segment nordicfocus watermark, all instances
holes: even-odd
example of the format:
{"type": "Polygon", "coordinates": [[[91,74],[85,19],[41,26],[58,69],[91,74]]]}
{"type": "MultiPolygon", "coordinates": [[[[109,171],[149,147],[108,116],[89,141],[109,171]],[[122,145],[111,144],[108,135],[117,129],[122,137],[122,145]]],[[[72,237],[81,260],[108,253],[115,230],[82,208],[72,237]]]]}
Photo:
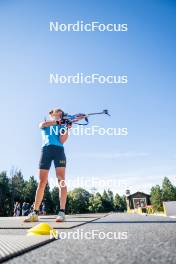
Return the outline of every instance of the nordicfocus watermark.
{"type": "MultiPolygon", "coordinates": [[[[90,190],[92,194],[96,194],[96,191],[99,189],[105,189],[107,190],[113,188],[126,188],[127,184],[128,185],[126,180],[124,179],[117,179],[117,176],[115,175],[114,174],[112,178],[101,178],[95,177],[90,175],[89,177],[80,177],[75,175],[75,177],[70,178],[72,179],[67,179],[67,181],[63,180],[60,180],[59,183],[59,187],[62,188],[66,187],[67,186],[69,190],[73,190],[73,189],[81,187],[84,189],[86,189],[90,190]],[[96,187],[96,188],[94,187],[95,185],[96,187]]],[[[55,177],[50,179],[50,182],[53,187],[57,187],[58,185],[58,179],[55,177]]]]}
{"type": "Polygon", "coordinates": [[[111,240],[124,240],[128,239],[128,232],[111,232],[113,231],[106,232],[98,230],[85,231],[82,229],[78,229],[74,231],[63,232],[65,231],[58,232],[57,229],[55,232],[51,231],[50,234],[50,239],[54,239],[52,238],[59,239],[66,239],[71,240],[69,239],[76,240],[84,240],[82,239],[91,240],[98,239],[102,240],[106,239],[111,240]]]}
{"type": "Polygon", "coordinates": [[[58,21],[50,21],[49,24],[49,31],[52,32],[98,32],[127,32],[128,30],[128,24],[114,23],[110,23],[104,24],[106,23],[101,23],[98,21],[94,21],[87,23],[86,23],[83,21],[76,21],[76,23],[61,23],[58,21]]]}
{"type": "Polygon", "coordinates": [[[97,135],[102,136],[128,136],[128,128],[114,128],[112,127],[106,128],[95,125],[95,126],[88,127],[82,126],[73,127],[69,129],[68,129],[65,127],[61,128],[61,129],[57,126],[50,126],[50,135],[65,135],[67,132],[69,135],[80,136],[85,136],[83,135],[89,136],[93,136],[97,135]]]}
{"type": "Polygon", "coordinates": [[[117,84],[127,84],[128,82],[128,76],[126,75],[103,75],[98,73],[94,73],[87,75],[86,75],[82,73],[77,73],[74,75],[63,75],[56,73],[50,73],[49,76],[49,83],[52,84],[117,84]]]}

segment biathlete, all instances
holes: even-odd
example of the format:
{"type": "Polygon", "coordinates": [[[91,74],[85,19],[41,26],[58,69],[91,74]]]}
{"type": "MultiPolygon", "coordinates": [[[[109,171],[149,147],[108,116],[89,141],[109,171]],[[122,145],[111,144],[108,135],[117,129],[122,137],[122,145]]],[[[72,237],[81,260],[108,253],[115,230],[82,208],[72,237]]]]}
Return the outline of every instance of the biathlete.
{"type": "Polygon", "coordinates": [[[67,194],[67,188],[65,183],[65,179],[66,157],[64,151],[64,144],[68,138],[68,130],[72,125],[67,126],[67,129],[62,133],[61,131],[63,127],[60,123],[61,118],[63,111],[60,109],[54,109],[49,112],[50,119],[47,121],[41,122],[39,126],[41,130],[42,138],[43,141],[40,161],[39,164],[39,180],[38,187],[36,191],[34,206],[33,211],[25,218],[24,222],[37,222],[38,220],[39,210],[41,203],[43,199],[44,193],[45,188],[48,181],[48,176],[49,170],[51,166],[52,160],[54,163],[56,174],[57,179],[58,177],[58,181],[60,204],[60,209],[56,218],[56,222],[61,222],[65,220],[65,209],[67,194]],[[55,132],[58,131],[58,133],[55,132]]]}

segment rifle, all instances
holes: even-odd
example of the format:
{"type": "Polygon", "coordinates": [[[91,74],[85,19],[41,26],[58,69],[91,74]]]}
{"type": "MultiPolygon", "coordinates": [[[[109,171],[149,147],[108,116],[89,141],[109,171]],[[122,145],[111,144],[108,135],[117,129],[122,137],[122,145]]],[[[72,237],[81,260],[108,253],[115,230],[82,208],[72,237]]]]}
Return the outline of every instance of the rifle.
{"type": "Polygon", "coordinates": [[[70,115],[66,113],[63,112],[61,118],[60,122],[59,120],[60,125],[67,125],[65,126],[74,124],[81,125],[87,125],[89,124],[89,120],[88,118],[93,115],[97,115],[104,114],[110,116],[109,112],[107,111],[109,110],[104,110],[101,112],[92,113],[86,114],[80,113],[72,115],[70,115]],[[84,120],[86,122],[82,123],[79,123],[80,120],[84,120]]]}

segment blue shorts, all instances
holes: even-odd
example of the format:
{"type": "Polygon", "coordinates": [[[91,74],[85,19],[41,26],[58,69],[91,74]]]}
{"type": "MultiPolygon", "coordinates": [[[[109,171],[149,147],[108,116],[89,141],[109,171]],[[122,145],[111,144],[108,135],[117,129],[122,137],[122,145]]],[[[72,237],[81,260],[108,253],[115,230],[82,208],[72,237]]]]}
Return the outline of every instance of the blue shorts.
{"type": "Polygon", "coordinates": [[[39,164],[39,169],[42,169],[49,170],[51,166],[52,161],[54,161],[54,164],[55,168],[60,167],[66,167],[66,158],[64,150],[64,147],[53,145],[47,145],[49,146],[44,146],[42,149],[41,156],[39,164]]]}

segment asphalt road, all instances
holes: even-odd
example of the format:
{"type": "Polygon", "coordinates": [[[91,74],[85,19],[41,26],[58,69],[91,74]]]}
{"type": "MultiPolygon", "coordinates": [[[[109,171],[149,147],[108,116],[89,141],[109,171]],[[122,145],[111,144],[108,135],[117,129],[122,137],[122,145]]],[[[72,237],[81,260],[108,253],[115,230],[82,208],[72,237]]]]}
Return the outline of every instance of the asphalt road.
{"type": "MultiPolygon", "coordinates": [[[[18,257],[16,257],[8,261],[9,264],[46,263],[59,263],[75,263],[73,264],[87,263],[96,264],[96,263],[133,264],[143,263],[172,264],[176,264],[176,219],[173,219],[165,217],[122,214],[111,214],[99,220],[70,230],[59,230],[63,238],[52,242],[39,248],[33,250],[18,257]],[[116,236],[112,239],[107,239],[107,234],[112,235],[116,236]],[[91,236],[92,233],[85,233],[88,232],[94,232],[96,237],[91,236]],[[85,238],[85,234],[89,234],[89,239],[85,238]],[[73,240],[73,233],[67,234],[72,231],[75,236],[73,240]],[[64,235],[68,237],[64,239],[64,235]],[[106,235],[106,239],[102,237],[106,235]],[[78,236],[78,231],[80,235],[78,236]]],[[[8,235],[9,234],[24,234],[26,230],[8,230],[8,235]]],[[[1,230],[0,233],[5,233],[7,230],[1,230]]]]}

